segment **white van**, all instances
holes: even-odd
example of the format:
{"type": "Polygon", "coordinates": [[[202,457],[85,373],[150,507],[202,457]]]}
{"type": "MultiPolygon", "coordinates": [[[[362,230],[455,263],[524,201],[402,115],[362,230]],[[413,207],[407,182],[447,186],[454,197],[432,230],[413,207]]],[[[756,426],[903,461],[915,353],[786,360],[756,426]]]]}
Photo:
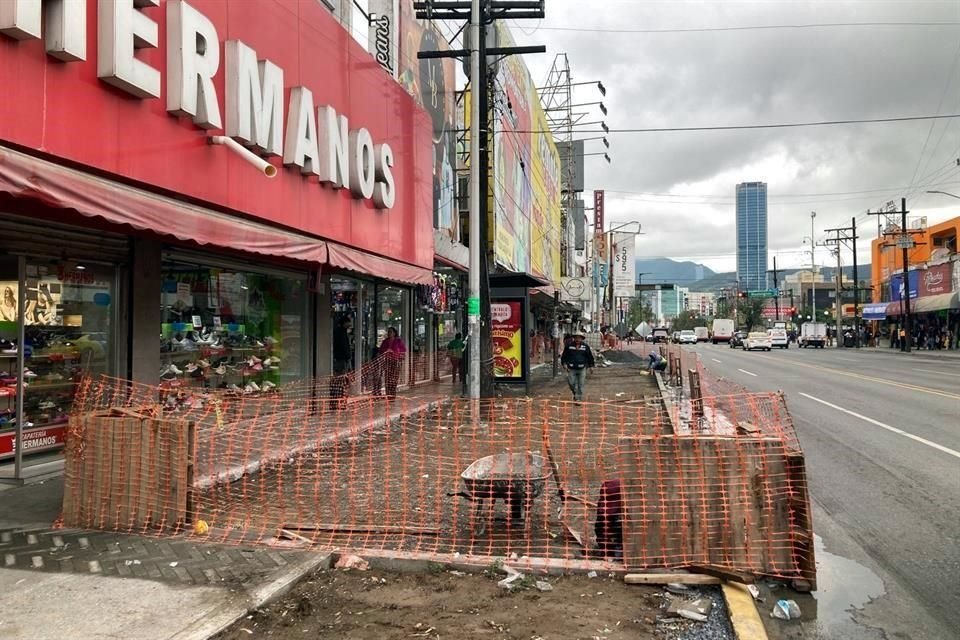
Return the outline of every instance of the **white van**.
{"type": "Polygon", "coordinates": [[[712,343],[716,344],[720,342],[729,342],[733,335],[735,326],[733,319],[715,319],[713,322],[713,330],[712,343]]]}

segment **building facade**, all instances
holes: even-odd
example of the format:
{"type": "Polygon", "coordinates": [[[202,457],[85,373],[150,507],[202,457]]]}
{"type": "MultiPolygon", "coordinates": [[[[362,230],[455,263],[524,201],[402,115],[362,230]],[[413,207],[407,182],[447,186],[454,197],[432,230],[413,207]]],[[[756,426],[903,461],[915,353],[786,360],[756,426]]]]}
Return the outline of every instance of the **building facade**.
{"type": "Polygon", "coordinates": [[[687,294],[686,299],[686,309],[694,312],[706,317],[712,317],[715,312],[715,305],[716,295],[711,292],[698,292],[692,291],[687,294]]]}
{"type": "MultiPolygon", "coordinates": [[[[289,3],[273,0],[258,1],[256,12],[233,0],[162,0],[160,4],[86,1],[64,5],[77,14],[59,22],[41,14],[41,3],[28,3],[0,26],[0,82],[10,99],[0,101],[0,342],[6,392],[0,401],[0,457],[61,446],[76,384],[86,375],[105,375],[178,391],[168,396],[178,402],[211,394],[257,394],[274,387],[362,369],[374,361],[388,328],[394,328],[409,348],[400,384],[422,383],[435,377],[439,329],[459,306],[459,290],[435,270],[435,121],[355,40],[322,2],[289,3]],[[334,363],[335,328],[348,321],[354,326],[346,347],[334,363]]],[[[375,377],[354,375],[350,394],[377,392],[375,377]]]]}
{"type": "Polygon", "coordinates": [[[767,184],[762,182],[747,182],[736,185],[737,276],[740,290],[758,290],[767,288],[767,258],[768,236],[767,199],[767,184]]]}

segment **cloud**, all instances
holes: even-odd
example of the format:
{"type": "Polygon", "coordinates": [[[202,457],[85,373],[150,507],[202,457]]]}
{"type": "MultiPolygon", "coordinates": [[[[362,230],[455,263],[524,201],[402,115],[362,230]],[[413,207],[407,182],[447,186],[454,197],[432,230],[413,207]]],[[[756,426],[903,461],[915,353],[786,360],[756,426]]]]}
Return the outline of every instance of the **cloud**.
{"type": "MultiPolygon", "coordinates": [[[[520,22],[512,28],[519,44],[546,43],[549,54],[524,58],[535,78],[544,79],[556,53],[567,53],[575,83],[602,79],[607,89],[608,125],[614,129],[766,123],[960,113],[960,27],[858,27],[686,33],[632,34],[550,30],[554,27],[613,29],[651,29],[850,22],[960,22],[960,5],[954,1],[734,3],[645,2],[594,0],[590,5],[602,9],[586,12],[582,1],[550,0],[543,23],[520,22]]],[[[960,190],[960,169],[950,164],[960,153],[960,120],[789,129],[641,134],[611,133],[611,166],[597,158],[588,159],[587,188],[665,196],[638,196],[627,193],[608,195],[608,217],[618,220],[640,219],[647,234],[637,241],[640,255],[700,256],[711,268],[732,269],[734,246],[733,186],[740,181],[763,180],[770,185],[770,248],[799,247],[803,235],[809,235],[809,211],[817,210],[818,241],[824,228],[843,225],[860,216],[867,232],[876,226],[860,214],[906,195],[910,210],[935,222],[960,212],[926,189],[960,190]]],[[[593,86],[576,87],[576,99],[583,103],[600,99],[593,86]]],[[[794,256],[783,254],[788,267],[794,256]]]]}

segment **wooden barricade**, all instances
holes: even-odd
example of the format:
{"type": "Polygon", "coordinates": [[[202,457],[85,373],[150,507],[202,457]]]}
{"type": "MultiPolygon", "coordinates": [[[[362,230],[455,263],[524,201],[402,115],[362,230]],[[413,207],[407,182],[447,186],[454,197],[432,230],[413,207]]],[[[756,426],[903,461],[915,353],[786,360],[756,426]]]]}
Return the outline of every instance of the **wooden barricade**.
{"type": "Polygon", "coordinates": [[[815,589],[815,567],[812,543],[812,530],[802,454],[787,449],[779,438],[678,436],[626,437],[620,438],[619,459],[623,496],[624,561],[628,570],[683,567],[717,571],[725,575],[764,575],[792,579],[798,588],[815,589]]]}
{"type": "Polygon", "coordinates": [[[151,411],[120,408],[72,416],[65,452],[65,480],[63,510],[64,525],[70,527],[123,530],[178,531],[191,521],[194,447],[195,436],[193,422],[158,418],[151,411]]]}

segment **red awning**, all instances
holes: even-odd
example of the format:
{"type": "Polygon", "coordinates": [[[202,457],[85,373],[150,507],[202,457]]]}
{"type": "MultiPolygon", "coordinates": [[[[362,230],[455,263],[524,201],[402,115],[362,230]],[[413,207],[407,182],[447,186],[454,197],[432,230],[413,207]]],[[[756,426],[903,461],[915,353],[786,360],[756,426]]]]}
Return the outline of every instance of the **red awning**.
{"type": "Polygon", "coordinates": [[[431,270],[370,254],[342,245],[331,242],[327,244],[329,265],[363,274],[367,274],[401,283],[432,285],[435,281],[431,270]]]}
{"type": "Polygon", "coordinates": [[[265,255],[318,263],[327,262],[327,245],[323,241],[227,215],[133,187],[124,185],[50,162],[0,146],[0,190],[14,196],[38,200],[52,207],[72,209],[87,217],[98,217],[113,223],[126,225],[138,230],[153,232],[204,245],[212,245],[265,255]]]}

